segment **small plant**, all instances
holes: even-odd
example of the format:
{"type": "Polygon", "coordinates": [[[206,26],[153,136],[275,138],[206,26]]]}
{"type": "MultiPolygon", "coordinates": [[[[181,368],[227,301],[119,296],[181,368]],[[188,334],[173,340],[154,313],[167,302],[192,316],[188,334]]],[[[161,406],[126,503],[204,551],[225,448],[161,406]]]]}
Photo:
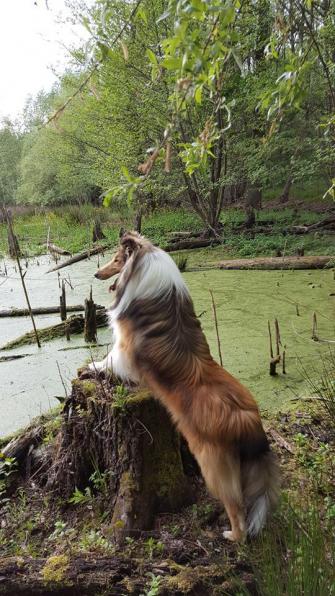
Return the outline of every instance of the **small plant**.
{"type": "Polygon", "coordinates": [[[9,480],[10,476],[16,471],[17,467],[17,463],[15,458],[7,457],[0,451],[0,504],[2,501],[2,505],[5,501],[4,496],[8,488],[9,480]]]}
{"type": "Polygon", "coordinates": [[[84,504],[90,502],[92,499],[92,493],[90,488],[88,487],[85,488],[84,492],[83,492],[76,487],[76,488],[73,494],[68,501],[69,503],[77,505],[80,504],[84,504]]]}
{"type": "Polygon", "coordinates": [[[113,406],[119,408],[124,408],[125,404],[126,404],[126,400],[128,396],[128,391],[124,386],[123,384],[119,384],[114,388],[113,399],[113,406]]]}
{"type": "Polygon", "coordinates": [[[161,578],[157,576],[152,573],[148,573],[148,576],[151,578],[150,583],[147,590],[144,595],[140,595],[143,596],[157,596],[159,593],[161,578]]]}
{"type": "Polygon", "coordinates": [[[96,465],[94,471],[89,478],[89,480],[92,484],[92,485],[96,492],[100,492],[106,495],[108,488],[107,480],[109,473],[108,471],[102,473],[96,465]]]}
{"type": "Polygon", "coordinates": [[[79,546],[81,550],[88,550],[92,549],[97,550],[104,550],[102,551],[110,550],[112,547],[108,540],[103,536],[99,530],[91,529],[82,536],[79,542],[79,546]]]}
{"type": "Polygon", "coordinates": [[[157,556],[163,552],[164,548],[164,544],[160,541],[156,541],[152,536],[145,541],[145,549],[148,554],[149,558],[151,559],[155,556],[157,556]]]}

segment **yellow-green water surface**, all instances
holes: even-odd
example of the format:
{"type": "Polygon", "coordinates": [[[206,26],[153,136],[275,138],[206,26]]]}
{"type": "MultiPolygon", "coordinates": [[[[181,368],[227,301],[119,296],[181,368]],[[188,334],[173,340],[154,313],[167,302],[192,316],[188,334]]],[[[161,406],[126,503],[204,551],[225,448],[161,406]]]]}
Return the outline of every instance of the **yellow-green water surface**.
{"type": "Polygon", "coordinates": [[[310,395],[303,368],[312,376],[318,375],[322,367],[322,358],[333,345],[311,340],[313,312],[317,315],[318,336],[323,339],[335,340],[335,294],[335,283],[332,270],[316,271],[230,271],[210,270],[196,273],[185,273],[185,277],[195,303],[197,314],[206,311],[201,317],[202,326],[211,347],[213,355],[218,359],[218,350],[209,289],[213,291],[216,304],[224,366],[250,388],[262,409],[275,411],[287,408],[296,396],[306,396],[310,395]],[[282,346],[286,346],[286,375],[281,374],[281,366],[277,366],[278,376],[272,378],[269,374],[269,346],[268,319],[272,324],[272,334],[274,343],[274,318],[279,322],[282,346]]]}

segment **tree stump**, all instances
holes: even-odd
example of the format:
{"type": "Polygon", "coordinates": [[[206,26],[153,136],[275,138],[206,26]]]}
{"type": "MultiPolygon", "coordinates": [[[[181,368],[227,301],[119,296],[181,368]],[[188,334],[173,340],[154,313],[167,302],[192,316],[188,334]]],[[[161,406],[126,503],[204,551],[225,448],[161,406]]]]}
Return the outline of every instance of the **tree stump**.
{"type": "Polygon", "coordinates": [[[125,537],[152,528],[155,513],[176,511],[192,501],[190,483],[184,472],[180,447],[180,438],[173,426],[165,409],[147,391],[126,395],[123,386],[114,385],[111,390],[107,381],[94,380],[74,380],[71,395],[64,406],[64,419],[57,442],[58,447],[53,457],[53,464],[49,473],[48,487],[68,500],[76,488],[83,489],[89,485],[91,475],[98,466],[101,473],[107,472],[110,521],[115,537],[119,541],[125,537]]]}
{"type": "Polygon", "coordinates": [[[102,230],[101,223],[98,219],[94,221],[92,237],[93,243],[97,242],[98,240],[102,240],[106,238],[102,230]]]}

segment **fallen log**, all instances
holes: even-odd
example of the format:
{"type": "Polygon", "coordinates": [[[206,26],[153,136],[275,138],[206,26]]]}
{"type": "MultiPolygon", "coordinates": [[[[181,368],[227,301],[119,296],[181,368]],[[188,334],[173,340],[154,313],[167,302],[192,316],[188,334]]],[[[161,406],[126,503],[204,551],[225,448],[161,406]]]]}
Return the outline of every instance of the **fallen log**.
{"type": "MultiPolygon", "coordinates": [[[[84,317],[81,315],[73,315],[65,321],[55,325],[40,329],[39,330],[40,339],[44,341],[49,341],[56,338],[65,336],[68,331],[70,335],[82,333],[84,330],[84,317]]],[[[7,343],[0,348],[2,350],[7,350],[36,342],[34,332],[29,332],[7,343]]],[[[106,308],[99,308],[96,313],[97,327],[108,326],[108,318],[106,308]]]]}
{"type": "Polygon", "coordinates": [[[163,249],[167,252],[170,252],[187,249],[192,249],[205,247],[220,244],[220,240],[213,238],[194,238],[196,239],[184,240],[180,240],[169,244],[163,249]]]}
{"type": "Polygon", "coordinates": [[[44,244],[51,253],[55,253],[61,255],[70,255],[72,254],[68,251],[52,243],[48,242],[44,243],[44,244]]]}
{"type": "Polygon", "coordinates": [[[281,231],[285,234],[293,234],[300,235],[304,234],[311,233],[318,230],[323,231],[335,231],[335,216],[331,216],[313,224],[304,224],[291,226],[281,231]]]}
{"type": "MultiPolygon", "coordinates": [[[[26,309],[12,308],[14,309],[0,310],[0,318],[12,317],[25,316],[29,316],[29,311],[26,309]]],[[[32,308],[32,313],[35,315],[56,314],[60,312],[60,305],[56,306],[32,308]]],[[[84,305],[73,305],[71,306],[67,306],[67,312],[77,312],[84,311],[85,309],[84,305]]],[[[97,306],[97,308],[103,308],[98,306],[97,306]]]]}
{"type": "Polygon", "coordinates": [[[205,235],[205,230],[198,232],[189,232],[185,231],[173,232],[169,232],[168,234],[171,238],[170,237],[170,242],[175,242],[177,241],[186,239],[204,237],[205,235]]]}
{"type": "Polygon", "coordinates": [[[71,265],[81,261],[95,255],[103,252],[109,248],[109,245],[100,246],[89,249],[75,255],[52,268],[45,273],[49,273],[71,265]]]}
{"type": "Polygon", "coordinates": [[[242,270],[247,269],[266,270],[313,269],[321,269],[334,266],[335,257],[331,256],[287,256],[285,257],[265,257],[246,259],[223,260],[218,263],[219,269],[230,270],[242,270]]]}
{"type": "Polygon", "coordinates": [[[12,354],[14,355],[6,356],[0,356],[0,363],[5,362],[12,361],[26,357],[30,356],[32,354],[12,354]]]}

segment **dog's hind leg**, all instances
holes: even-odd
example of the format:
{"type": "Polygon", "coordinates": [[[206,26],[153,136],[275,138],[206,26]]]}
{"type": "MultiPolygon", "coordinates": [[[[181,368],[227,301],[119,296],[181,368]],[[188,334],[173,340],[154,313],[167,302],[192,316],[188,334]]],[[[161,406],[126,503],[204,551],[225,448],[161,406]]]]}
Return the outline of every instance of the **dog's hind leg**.
{"type": "Polygon", "coordinates": [[[223,535],[227,539],[234,541],[243,541],[246,534],[246,527],[240,473],[240,461],[230,451],[225,451],[223,446],[209,444],[205,444],[202,448],[200,454],[196,454],[196,456],[206,483],[210,492],[223,503],[231,524],[231,530],[225,531],[223,535]]]}

